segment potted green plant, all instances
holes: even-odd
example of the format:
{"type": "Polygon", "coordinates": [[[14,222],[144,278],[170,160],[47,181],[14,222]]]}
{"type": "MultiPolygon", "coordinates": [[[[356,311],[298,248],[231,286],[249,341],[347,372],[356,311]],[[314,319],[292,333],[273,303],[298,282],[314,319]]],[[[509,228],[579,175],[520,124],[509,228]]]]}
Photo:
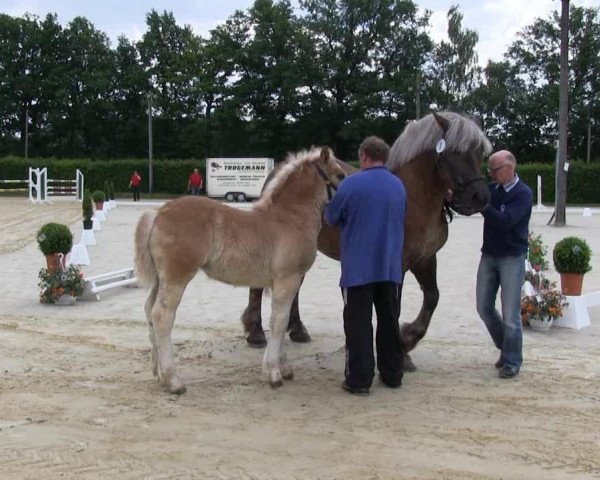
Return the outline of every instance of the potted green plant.
{"type": "Polygon", "coordinates": [[[84,230],[91,230],[93,226],[92,215],[93,217],[93,211],[92,196],[89,190],[85,189],[82,201],[83,225],[84,230]]]}
{"type": "Polygon", "coordinates": [[[48,270],[53,271],[64,269],[66,256],[72,248],[73,241],[73,237],[67,226],[57,223],[51,222],[42,226],[38,231],[36,236],[40,250],[46,256],[47,266],[48,270]]]}
{"type": "Polygon", "coordinates": [[[103,204],[105,200],[105,192],[101,190],[97,190],[92,193],[92,199],[95,204],[97,212],[98,211],[103,209],[103,204]]]}
{"type": "Polygon", "coordinates": [[[38,284],[41,289],[40,298],[40,303],[71,305],[75,303],[77,297],[83,293],[83,275],[79,269],[74,265],[70,265],[69,267],[63,270],[52,271],[42,268],[39,273],[39,282],[38,284]]]}
{"type": "Polygon", "coordinates": [[[532,268],[537,272],[548,269],[547,252],[547,247],[544,243],[540,234],[535,234],[534,232],[530,232],[528,239],[528,258],[532,268]]]}
{"type": "Polygon", "coordinates": [[[553,259],[555,270],[560,274],[562,294],[576,296],[581,294],[583,279],[584,274],[591,270],[591,249],[585,240],[579,237],[574,236],[570,236],[564,238],[557,243],[553,250],[553,259]]]}

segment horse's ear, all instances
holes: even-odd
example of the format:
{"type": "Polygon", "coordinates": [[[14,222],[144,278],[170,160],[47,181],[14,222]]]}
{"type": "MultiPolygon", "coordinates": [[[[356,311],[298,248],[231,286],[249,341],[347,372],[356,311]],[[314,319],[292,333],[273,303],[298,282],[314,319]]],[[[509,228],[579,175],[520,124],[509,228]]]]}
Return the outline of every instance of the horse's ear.
{"type": "Polygon", "coordinates": [[[320,161],[324,163],[327,163],[332,155],[332,152],[330,148],[328,147],[323,147],[321,150],[320,157],[320,161]]]}
{"type": "Polygon", "coordinates": [[[477,115],[473,115],[472,117],[471,115],[471,119],[482,131],[484,127],[483,123],[483,119],[481,116],[477,115]]]}
{"type": "Polygon", "coordinates": [[[449,121],[441,115],[435,112],[432,112],[433,115],[436,121],[444,133],[446,133],[450,125],[449,121]]]}

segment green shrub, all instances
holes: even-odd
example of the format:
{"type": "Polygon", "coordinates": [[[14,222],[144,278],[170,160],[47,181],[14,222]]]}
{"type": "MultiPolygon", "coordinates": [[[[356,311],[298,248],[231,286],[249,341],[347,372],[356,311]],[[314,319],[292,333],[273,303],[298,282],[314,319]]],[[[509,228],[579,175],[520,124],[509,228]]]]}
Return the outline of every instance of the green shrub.
{"type": "Polygon", "coordinates": [[[114,182],[112,180],[109,185],[109,200],[114,200],[115,198],[114,182]]]}
{"type": "Polygon", "coordinates": [[[559,241],[555,246],[553,250],[553,260],[556,271],[560,273],[579,273],[584,274],[591,270],[591,249],[584,239],[573,236],[569,236],[559,241]]]}
{"type": "Polygon", "coordinates": [[[106,197],[104,191],[100,190],[97,190],[92,193],[92,199],[94,203],[104,202],[106,197]]]}
{"type": "Polygon", "coordinates": [[[52,222],[44,225],[38,230],[37,236],[38,246],[44,255],[50,255],[56,253],[62,253],[66,255],[71,250],[73,242],[73,236],[68,227],[62,224],[52,222]]]}
{"type": "Polygon", "coordinates": [[[93,215],[92,195],[88,189],[85,189],[82,202],[83,220],[91,220],[93,215]]]}

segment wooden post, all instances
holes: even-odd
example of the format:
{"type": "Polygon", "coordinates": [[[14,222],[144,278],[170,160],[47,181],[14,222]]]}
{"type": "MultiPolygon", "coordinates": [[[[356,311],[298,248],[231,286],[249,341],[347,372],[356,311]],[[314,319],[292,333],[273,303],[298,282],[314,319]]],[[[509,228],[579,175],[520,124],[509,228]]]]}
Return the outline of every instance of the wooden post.
{"type": "Polygon", "coordinates": [[[561,20],[560,82],[559,115],[559,158],[556,170],[556,183],[555,216],[554,226],[561,227],[566,225],[566,207],[567,173],[565,170],[565,165],[567,157],[568,135],[568,52],[569,30],[569,0],[561,0],[562,5],[561,20]]]}

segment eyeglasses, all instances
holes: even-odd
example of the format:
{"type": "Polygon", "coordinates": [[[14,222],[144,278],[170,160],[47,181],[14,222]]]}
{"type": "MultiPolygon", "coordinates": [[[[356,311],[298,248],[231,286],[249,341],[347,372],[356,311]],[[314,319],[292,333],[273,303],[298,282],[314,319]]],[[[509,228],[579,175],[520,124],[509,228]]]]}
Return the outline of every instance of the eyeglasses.
{"type": "Polygon", "coordinates": [[[498,167],[494,168],[487,167],[487,172],[491,174],[495,174],[497,172],[501,169],[509,165],[510,164],[505,164],[498,167]]]}

